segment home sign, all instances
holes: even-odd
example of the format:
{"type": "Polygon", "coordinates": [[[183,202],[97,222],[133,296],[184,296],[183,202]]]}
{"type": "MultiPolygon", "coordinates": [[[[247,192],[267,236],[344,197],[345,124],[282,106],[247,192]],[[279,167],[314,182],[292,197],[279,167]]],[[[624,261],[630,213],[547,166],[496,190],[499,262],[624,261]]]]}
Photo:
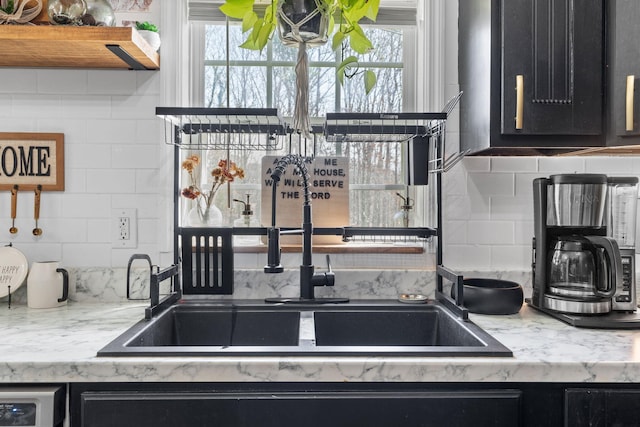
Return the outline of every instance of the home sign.
{"type": "Polygon", "coordinates": [[[0,133],[0,190],[10,190],[14,185],[18,185],[20,190],[33,190],[40,184],[43,191],[64,191],[64,134],[58,133],[0,133]]]}

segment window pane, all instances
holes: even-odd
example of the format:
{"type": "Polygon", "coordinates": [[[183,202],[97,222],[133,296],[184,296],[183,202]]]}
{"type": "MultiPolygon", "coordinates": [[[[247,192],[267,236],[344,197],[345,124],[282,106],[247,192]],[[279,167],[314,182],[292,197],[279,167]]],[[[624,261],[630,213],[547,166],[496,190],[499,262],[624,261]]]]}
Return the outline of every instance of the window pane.
{"type": "Polygon", "coordinates": [[[403,88],[403,83],[402,81],[403,73],[401,69],[389,68],[381,68],[379,69],[371,69],[376,73],[377,79],[377,84],[367,96],[364,92],[363,70],[358,70],[356,75],[352,78],[344,80],[344,84],[342,88],[341,112],[395,112],[402,111],[403,99],[402,100],[403,88]]]}
{"type": "MultiPolygon", "coordinates": [[[[221,61],[223,64],[226,60],[226,47],[227,49],[226,36],[227,30],[225,25],[207,25],[205,33],[205,61],[221,61]]],[[[230,54],[229,56],[231,61],[240,60],[250,61],[262,60],[266,60],[266,50],[262,52],[239,48],[246,38],[246,35],[242,34],[240,25],[231,25],[229,28],[229,48],[230,54]]]]}
{"type": "MultiPolygon", "coordinates": [[[[335,65],[344,57],[353,54],[349,48],[332,51],[330,42],[325,46],[309,48],[307,52],[310,60],[309,110],[312,117],[322,117],[331,112],[401,112],[403,107],[403,33],[401,29],[368,27],[364,30],[377,48],[360,59],[359,68],[354,70],[354,78],[346,78],[342,87],[337,82],[335,65]],[[363,70],[373,70],[377,76],[377,84],[368,96],[364,94],[363,70]]],[[[380,227],[402,226],[398,215],[402,201],[396,194],[399,190],[404,196],[401,143],[326,143],[321,135],[314,141],[316,156],[348,156],[350,165],[350,224],[346,225],[380,227]]],[[[246,37],[237,25],[230,26],[230,107],[276,107],[281,117],[292,117],[295,100],[295,66],[298,48],[283,46],[275,34],[272,42],[262,52],[250,51],[239,47],[246,37]]],[[[226,107],[226,25],[208,25],[206,33],[205,74],[205,107],[226,107]]],[[[231,198],[244,199],[249,193],[259,219],[261,157],[268,153],[261,151],[240,151],[232,151],[231,158],[246,170],[246,178],[231,185],[231,198]]],[[[215,199],[228,221],[238,217],[239,211],[226,209],[228,198],[225,188],[215,199]]],[[[207,152],[209,169],[225,156],[226,152],[207,152]]],[[[290,146],[287,141],[282,152],[267,154],[283,155],[290,146]]]]}
{"type": "MultiPolygon", "coordinates": [[[[230,107],[264,108],[267,107],[266,91],[266,67],[253,67],[247,66],[239,67],[235,66],[230,68],[230,107]]],[[[226,107],[226,67],[212,67],[210,66],[205,68],[205,107],[226,107]]]]}

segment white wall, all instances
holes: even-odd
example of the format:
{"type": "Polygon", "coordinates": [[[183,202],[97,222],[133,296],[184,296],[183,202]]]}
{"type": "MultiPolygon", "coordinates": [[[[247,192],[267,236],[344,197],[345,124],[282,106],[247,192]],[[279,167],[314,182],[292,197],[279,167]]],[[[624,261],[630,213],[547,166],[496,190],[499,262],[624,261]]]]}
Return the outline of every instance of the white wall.
{"type": "MultiPolygon", "coordinates": [[[[0,68],[0,132],[55,132],[64,134],[65,188],[64,192],[43,192],[41,200],[41,217],[39,224],[45,233],[39,238],[32,236],[34,192],[19,193],[16,225],[20,231],[15,235],[10,234],[10,192],[0,196],[0,243],[13,245],[24,252],[29,261],[56,260],[69,267],[102,267],[125,266],[131,253],[149,253],[155,261],[159,259],[161,249],[166,250],[166,240],[160,230],[166,228],[166,174],[172,174],[166,167],[166,150],[162,142],[163,123],[155,117],[155,108],[161,101],[161,71],[0,68]],[[113,208],[136,208],[138,218],[138,248],[129,250],[112,248],[112,212],[113,208]]],[[[147,12],[119,12],[117,20],[147,20],[158,23],[161,16],[157,0],[147,12]]]]}

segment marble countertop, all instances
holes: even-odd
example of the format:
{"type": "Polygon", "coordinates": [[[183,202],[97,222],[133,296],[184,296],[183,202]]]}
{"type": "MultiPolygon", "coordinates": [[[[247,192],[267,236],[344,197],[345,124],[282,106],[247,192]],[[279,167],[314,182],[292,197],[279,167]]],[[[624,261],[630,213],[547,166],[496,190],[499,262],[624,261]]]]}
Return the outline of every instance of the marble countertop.
{"type": "Polygon", "coordinates": [[[591,330],[575,328],[539,313],[526,306],[516,315],[502,316],[470,315],[470,319],[513,351],[513,358],[495,357],[438,358],[418,357],[205,357],[174,358],[122,357],[114,358],[96,357],[97,351],[142,318],[146,302],[100,303],[72,302],[67,306],[54,309],[30,309],[22,305],[9,308],[0,306],[0,323],[2,330],[0,345],[0,383],[29,382],[137,382],[239,382],[272,381],[300,382],[311,381],[344,382],[597,382],[640,383],[640,331],[591,330]]]}

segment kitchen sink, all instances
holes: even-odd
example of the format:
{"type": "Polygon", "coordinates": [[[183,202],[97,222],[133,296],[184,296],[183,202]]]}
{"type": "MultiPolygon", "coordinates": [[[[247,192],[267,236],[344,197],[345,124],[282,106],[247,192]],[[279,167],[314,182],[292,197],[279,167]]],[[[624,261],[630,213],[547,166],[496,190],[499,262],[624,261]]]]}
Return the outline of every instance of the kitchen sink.
{"type": "Polygon", "coordinates": [[[473,323],[456,317],[442,303],[431,301],[426,304],[406,304],[390,301],[351,302],[347,304],[290,305],[255,302],[211,302],[181,301],[150,320],[141,320],[98,352],[99,356],[284,356],[512,356],[511,351],[473,323]]]}

